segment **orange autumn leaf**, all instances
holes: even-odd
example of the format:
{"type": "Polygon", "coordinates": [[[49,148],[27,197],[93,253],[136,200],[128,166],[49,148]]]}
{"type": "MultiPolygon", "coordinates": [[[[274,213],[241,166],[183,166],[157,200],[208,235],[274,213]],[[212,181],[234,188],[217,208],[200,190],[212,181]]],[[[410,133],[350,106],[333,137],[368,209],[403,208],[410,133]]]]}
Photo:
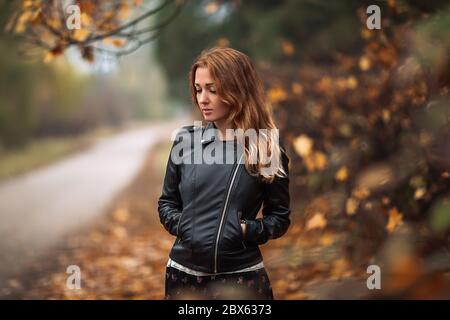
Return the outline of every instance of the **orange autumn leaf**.
{"type": "Polygon", "coordinates": [[[388,222],[386,226],[387,231],[390,233],[391,233],[399,226],[403,224],[403,215],[396,209],[398,208],[393,208],[389,210],[389,217],[388,222]]]}
{"type": "Polygon", "coordinates": [[[357,211],[359,205],[359,201],[357,199],[353,198],[348,198],[346,202],[346,211],[347,215],[354,215],[357,211]]]}
{"type": "Polygon", "coordinates": [[[294,139],[294,143],[293,141],[294,149],[298,155],[302,156],[303,157],[307,156],[311,153],[314,141],[306,135],[304,134],[303,134],[294,139]]]}
{"type": "Polygon", "coordinates": [[[366,71],[370,69],[371,67],[371,63],[370,59],[366,56],[362,56],[359,61],[359,67],[362,71],[366,71]]]}
{"type": "Polygon", "coordinates": [[[79,3],[80,7],[80,12],[86,13],[87,14],[91,16],[95,9],[95,4],[91,1],[83,1],[79,3]]]}
{"type": "Polygon", "coordinates": [[[80,18],[82,26],[86,28],[87,27],[91,26],[93,24],[93,20],[92,20],[91,16],[84,12],[82,12],[80,16],[80,18]]]}
{"type": "Polygon", "coordinates": [[[123,3],[120,8],[118,14],[119,19],[122,20],[127,19],[131,14],[131,9],[129,5],[125,3],[123,3]]]}
{"type": "Polygon", "coordinates": [[[342,166],[336,173],[335,176],[336,180],[340,181],[344,181],[347,180],[348,176],[348,171],[346,166],[342,166]]]}
{"type": "Polygon", "coordinates": [[[332,79],[328,76],[324,76],[316,85],[316,89],[320,92],[328,92],[332,90],[333,88],[333,83],[332,79]]]}
{"type": "Polygon", "coordinates": [[[272,103],[277,103],[283,101],[284,101],[287,99],[288,95],[286,92],[286,91],[279,87],[275,88],[273,88],[269,89],[267,94],[269,99],[272,103]]]}
{"type": "Polygon", "coordinates": [[[73,33],[73,38],[76,40],[81,42],[85,40],[89,37],[90,33],[89,31],[83,28],[81,29],[75,29],[73,33]]]}
{"type": "Polygon", "coordinates": [[[282,51],[285,55],[289,56],[293,55],[295,51],[294,46],[291,42],[287,41],[283,41],[281,45],[282,49],[282,51]]]}
{"type": "Polygon", "coordinates": [[[303,86],[300,84],[296,82],[292,84],[291,87],[292,92],[297,95],[301,95],[303,92],[303,86]]]}
{"type": "Polygon", "coordinates": [[[326,219],[322,213],[316,213],[312,218],[307,221],[306,225],[305,230],[309,231],[310,230],[317,229],[321,229],[325,228],[327,224],[327,220],[326,219]]]}
{"type": "Polygon", "coordinates": [[[343,278],[348,277],[352,275],[351,267],[349,261],[345,258],[340,258],[334,262],[331,272],[333,278],[343,278]]]}
{"type": "Polygon", "coordinates": [[[324,170],[327,165],[328,161],[326,156],[323,152],[319,151],[314,151],[309,155],[304,158],[303,161],[309,172],[317,171],[321,171],[324,170]]]}

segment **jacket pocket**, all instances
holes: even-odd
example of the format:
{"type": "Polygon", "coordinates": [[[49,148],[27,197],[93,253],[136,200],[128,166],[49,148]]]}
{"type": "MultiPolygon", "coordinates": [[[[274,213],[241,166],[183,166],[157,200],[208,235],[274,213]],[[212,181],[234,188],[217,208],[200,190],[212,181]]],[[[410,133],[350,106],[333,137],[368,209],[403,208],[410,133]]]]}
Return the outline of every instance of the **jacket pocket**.
{"type": "Polygon", "coordinates": [[[182,229],[181,231],[180,229],[182,225],[184,213],[184,210],[183,212],[182,210],[181,215],[178,222],[176,230],[177,237],[181,238],[182,233],[182,229]]]}
{"type": "Polygon", "coordinates": [[[188,248],[192,248],[192,230],[191,232],[192,226],[192,218],[189,214],[189,212],[183,212],[178,223],[177,232],[177,242],[181,244],[185,247],[188,248]]]}
{"type": "Polygon", "coordinates": [[[241,224],[242,215],[242,211],[238,211],[238,225],[240,233],[240,237],[241,243],[243,248],[246,248],[246,246],[244,242],[244,235],[241,224]]]}

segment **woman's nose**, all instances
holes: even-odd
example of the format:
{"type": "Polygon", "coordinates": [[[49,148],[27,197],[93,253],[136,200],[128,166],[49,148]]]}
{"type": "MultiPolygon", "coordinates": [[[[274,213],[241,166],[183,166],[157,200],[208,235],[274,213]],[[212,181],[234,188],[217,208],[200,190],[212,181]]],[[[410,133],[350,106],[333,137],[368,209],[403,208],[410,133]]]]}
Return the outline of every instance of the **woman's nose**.
{"type": "Polygon", "coordinates": [[[202,91],[200,94],[199,103],[207,103],[209,101],[208,96],[206,90],[202,91]]]}

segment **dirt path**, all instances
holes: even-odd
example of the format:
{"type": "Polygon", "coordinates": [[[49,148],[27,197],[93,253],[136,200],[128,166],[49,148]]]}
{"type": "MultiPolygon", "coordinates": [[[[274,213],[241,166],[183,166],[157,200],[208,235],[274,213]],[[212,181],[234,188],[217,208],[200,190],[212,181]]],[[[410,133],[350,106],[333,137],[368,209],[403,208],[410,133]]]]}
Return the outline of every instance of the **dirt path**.
{"type": "Polygon", "coordinates": [[[89,224],[94,219],[104,213],[114,196],[132,181],[144,163],[148,150],[163,138],[168,138],[174,129],[184,124],[190,124],[189,118],[163,123],[156,123],[147,127],[127,131],[99,142],[88,150],[53,164],[0,184],[0,289],[11,275],[27,268],[33,259],[60,242],[64,235],[89,224]]]}

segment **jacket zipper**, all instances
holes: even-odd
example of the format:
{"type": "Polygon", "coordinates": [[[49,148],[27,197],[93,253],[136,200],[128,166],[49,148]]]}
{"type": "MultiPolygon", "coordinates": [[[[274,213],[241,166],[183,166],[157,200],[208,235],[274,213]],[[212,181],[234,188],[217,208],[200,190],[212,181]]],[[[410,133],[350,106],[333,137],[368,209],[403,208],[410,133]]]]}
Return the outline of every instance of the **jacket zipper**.
{"type": "Polygon", "coordinates": [[[235,170],[233,174],[232,179],[229,186],[222,214],[220,223],[219,228],[217,235],[215,248],[214,259],[214,273],[217,273],[217,265],[218,247],[219,239],[223,222],[223,221],[227,207],[228,202],[232,187],[233,187],[234,182],[237,172],[238,171],[240,162],[243,156],[243,154],[242,154],[238,162],[235,170]]]}

